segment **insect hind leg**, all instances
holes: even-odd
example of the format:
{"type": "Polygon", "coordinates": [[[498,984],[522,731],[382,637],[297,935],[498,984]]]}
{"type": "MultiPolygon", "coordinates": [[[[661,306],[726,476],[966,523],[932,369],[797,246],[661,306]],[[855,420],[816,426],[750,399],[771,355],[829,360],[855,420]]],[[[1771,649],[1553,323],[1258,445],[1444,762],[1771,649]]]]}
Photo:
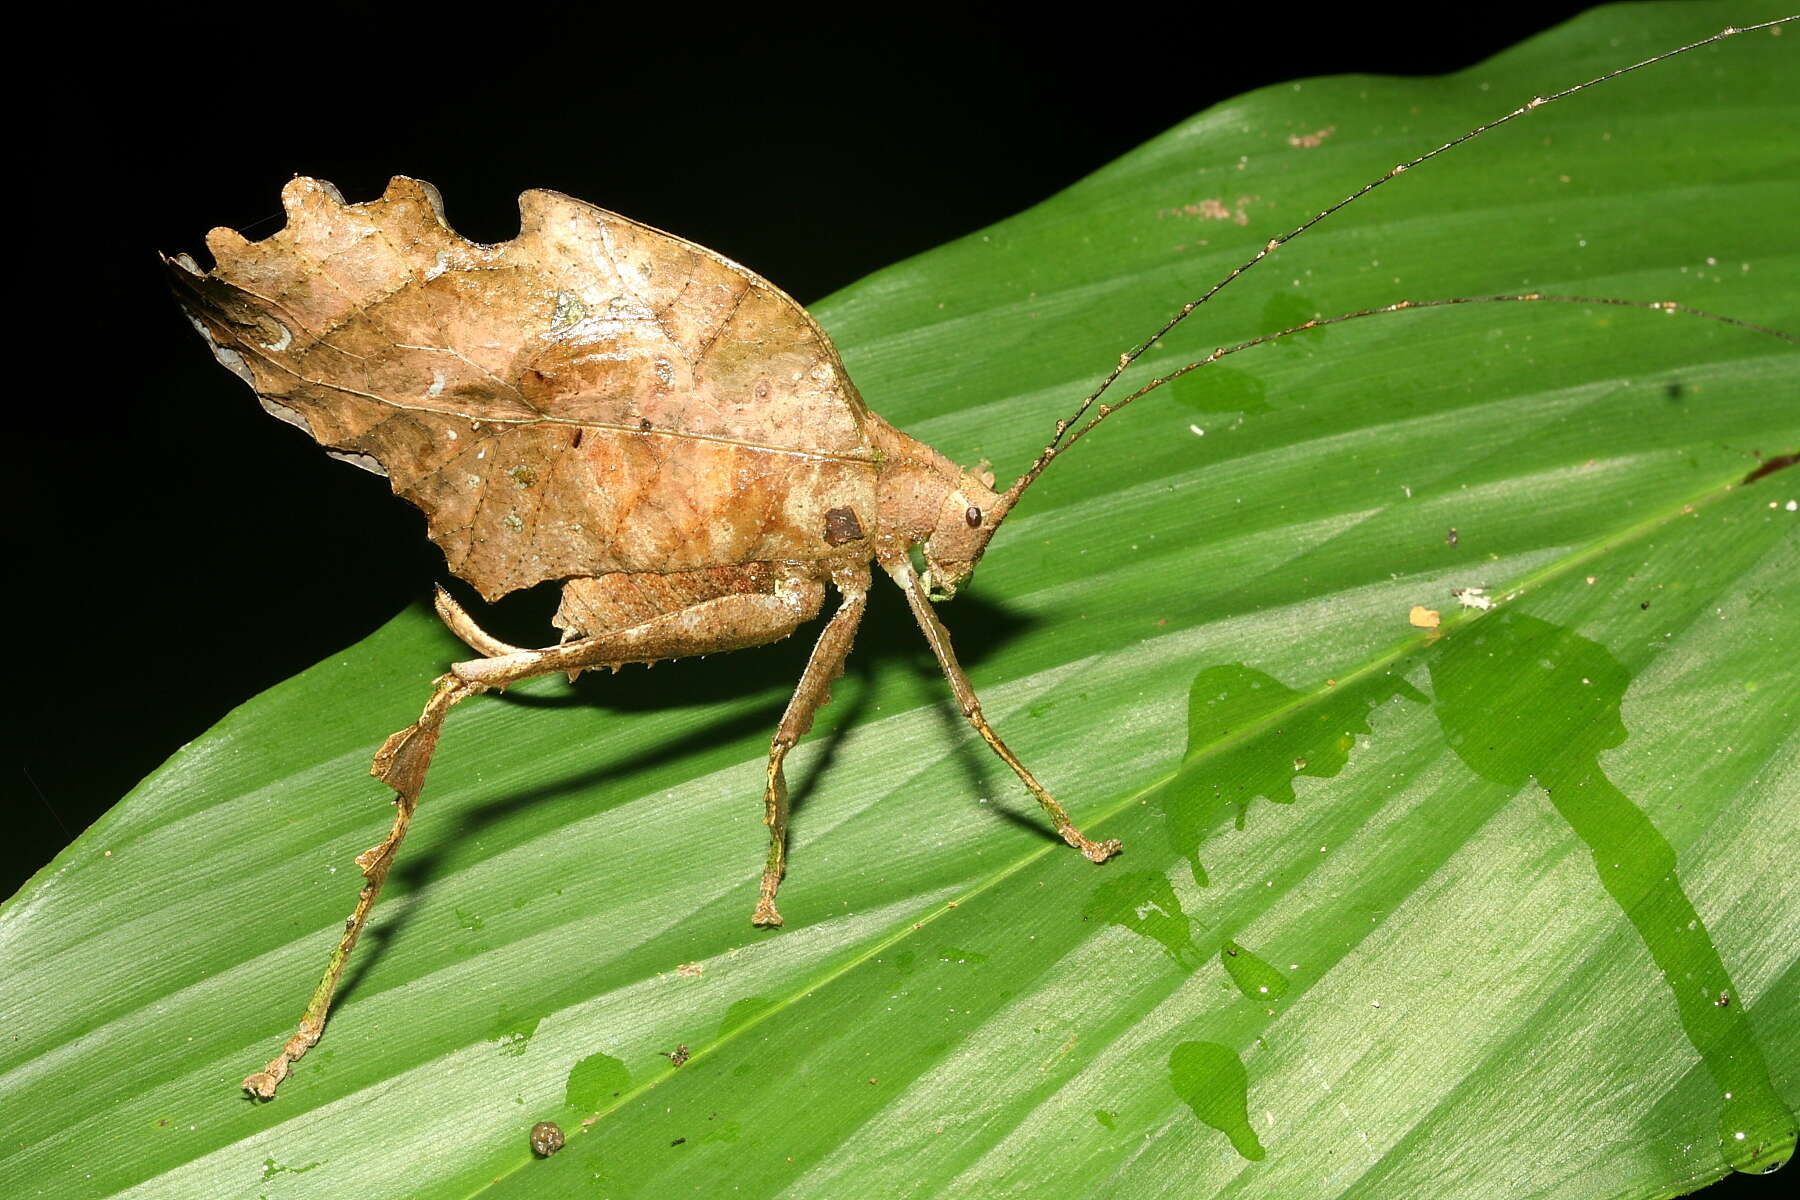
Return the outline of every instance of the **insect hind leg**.
{"type": "Polygon", "coordinates": [[[769,591],[716,597],[624,629],[540,649],[519,649],[489,637],[450,599],[440,592],[438,613],[455,632],[478,651],[496,650],[491,656],[459,663],[435,681],[433,693],[418,721],[388,737],[376,755],[371,772],[395,790],[398,813],[387,837],[355,860],[367,879],[355,908],[301,1019],[299,1030],[268,1066],[244,1079],[244,1089],[258,1099],[271,1099],[293,1063],[320,1040],[339,979],[411,824],[447,711],[467,697],[547,673],[720,652],[777,641],[817,614],[823,601],[824,584],[804,578],[778,580],[769,591]]]}
{"type": "Polygon", "coordinates": [[[486,657],[525,653],[525,649],[505,642],[493,636],[480,627],[470,614],[440,585],[434,595],[434,610],[449,630],[472,649],[486,657]]]}
{"type": "Polygon", "coordinates": [[[251,1096],[263,1100],[272,1099],[280,1082],[290,1073],[291,1064],[320,1040],[340,978],[389,872],[415,812],[444,717],[455,704],[486,689],[484,685],[470,683],[448,673],[435,681],[433,693],[416,723],[388,737],[376,754],[371,772],[395,790],[396,815],[387,837],[355,858],[366,880],[338,945],[332,952],[325,972],[310,999],[296,1032],[264,1069],[246,1077],[242,1086],[251,1096]]]}

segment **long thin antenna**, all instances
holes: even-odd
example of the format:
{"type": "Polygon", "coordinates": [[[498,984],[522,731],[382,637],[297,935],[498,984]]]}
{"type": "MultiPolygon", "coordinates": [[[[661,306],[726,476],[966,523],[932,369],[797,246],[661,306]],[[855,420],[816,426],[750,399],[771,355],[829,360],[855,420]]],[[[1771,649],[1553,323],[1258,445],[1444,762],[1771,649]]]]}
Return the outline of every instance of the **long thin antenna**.
{"type": "Polygon", "coordinates": [[[1800,345],[1800,335],[1670,301],[1640,301],[1618,298],[1536,293],[1474,297],[1453,297],[1422,301],[1403,300],[1396,303],[1318,318],[1216,350],[1204,357],[1151,380],[1117,402],[1099,405],[1097,413],[1068,436],[1067,441],[1048,457],[1042,458],[1013,489],[1015,493],[1032,480],[1055,453],[1064,452],[1103,420],[1135,400],[1187,374],[1230,355],[1289,336],[1330,325],[1366,317],[1460,305],[1495,303],[1559,303],[1614,306],[1702,318],[1800,345]]]}
{"type": "MultiPolygon", "coordinates": [[[[1737,35],[1767,29],[1800,20],[1800,13],[1742,27],[1730,26],[1711,36],[1611,71],[1553,93],[1535,97],[1511,111],[1396,166],[1281,235],[1270,239],[1252,256],[1174,314],[1146,340],[1118,357],[1118,361],[1097,387],[1084,398],[1070,417],[1057,423],[1052,440],[1007,492],[1009,506],[1061,450],[1065,449],[1100,418],[1085,425],[1065,443],[1064,438],[1131,365],[1206,302],[1284,244],[1395,177],[1489,131],[1555,101],[1688,52],[1737,35]]],[[[1228,353],[1322,324],[1408,307],[1421,308],[1463,303],[1520,300],[1526,297],[1474,297],[1394,305],[1345,314],[1270,334],[1224,351],[1228,353]]],[[[1660,307],[1742,325],[1746,323],[1681,307],[1596,297],[1585,302],[1639,307],[1660,307]]],[[[1137,397],[1140,391],[1119,404],[1102,407],[1101,418],[1137,397]]],[[[1178,375],[1214,359],[1210,357],[1174,373],[1178,375]]],[[[1576,298],[1536,297],[1542,299],[1572,300],[1576,298]]],[[[1148,391],[1172,376],[1149,385],[1148,391]]]]}

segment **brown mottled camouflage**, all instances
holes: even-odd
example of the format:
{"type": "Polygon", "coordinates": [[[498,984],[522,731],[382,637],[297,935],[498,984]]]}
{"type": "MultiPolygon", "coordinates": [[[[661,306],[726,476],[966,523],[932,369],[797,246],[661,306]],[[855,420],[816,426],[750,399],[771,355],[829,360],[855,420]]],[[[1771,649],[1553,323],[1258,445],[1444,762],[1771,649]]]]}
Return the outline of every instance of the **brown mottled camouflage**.
{"type": "Polygon", "coordinates": [[[378,200],[349,205],[329,183],[298,177],[283,190],[288,226],[258,243],[217,228],[206,239],[217,265],[205,273],[186,255],[165,261],[180,301],[221,362],[251,385],[269,412],[307,431],[337,456],[389,477],[394,491],[423,509],[451,570],[489,600],[544,581],[563,580],[558,646],[523,648],[499,642],[440,590],[437,612],[479,656],[441,676],[418,722],[386,739],[373,772],[396,790],[399,810],[387,839],[357,858],[367,883],[297,1032],[268,1067],[244,1081],[253,1096],[269,1099],[296,1059],[320,1039],[333,991],[414,814],[445,715],[461,699],[537,675],[733,650],[778,640],[821,611],[827,582],[841,593],[771,744],[764,796],[771,841],[753,921],[778,926],[788,810],[783,760],[829,697],[864,611],[871,559],[900,585],[968,720],[1038,798],[1065,841],[1100,862],[1119,846],[1089,840],[990,728],[929,601],[953,596],[1022,489],[1051,453],[1002,496],[985,468],[968,471],[868,412],[827,336],[797,302],[757,275],[709,250],[552,191],[524,193],[519,236],[498,246],[472,243],[448,228],[434,188],[397,177],[378,200]]]}

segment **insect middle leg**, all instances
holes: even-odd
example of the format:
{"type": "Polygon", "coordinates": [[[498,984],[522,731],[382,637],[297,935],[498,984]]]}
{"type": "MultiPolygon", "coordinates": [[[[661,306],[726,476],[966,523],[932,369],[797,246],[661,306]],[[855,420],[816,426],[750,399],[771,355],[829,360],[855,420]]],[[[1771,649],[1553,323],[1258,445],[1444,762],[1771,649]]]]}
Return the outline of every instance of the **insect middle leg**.
{"type": "Polygon", "coordinates": [[[833,579],[841,594],[840,606],[822,631],[771,743],[765,792],[765,823],[770,827],[770,843],[758,901],[752,919],[754,925],[772,927],[783,924],[775,900],[784,871],[789,807],[783,764],[786,754],[810,729],[817,711],[830,702],[830,684],[840,676],[866,606],[868,581],[867,567],[859,566],[833,579]]]}
{"type": "Polygon", "coordinates": [[[772,591],[715,597],[624,629],[573,640],[554,647],[527,650],[509,647],[479,630],[462,610],[453,608],[474,632],[469,640],[487,639],[478,649],[499,651],[491,657],[459,663],[439,679],[418,721],[388,738],[376,754],[372,772],[395,790],[397,813],[388,837],[355,859],[366,880],[356,906],[293,1035],[266,1068],[247,1077],[242,1087],[257,1099],[271,1099],[294,1062],[320,1041],[337,985],[412,820],[445,716],[451,707],[470,696],[547,673],[728,651],[779,640],[819,612],[824,586],[813,579],[782,580],[772,591]]]}
{"type": "Polygon", "coordinates": [[[901,587],[918,624],[940,665],[965,717],[996,754],[1008,765],[1034,796],[1049,816],[1062,839],[1096,864],[1104,862],[1122,848],[1117,838],[1096,843],[1084,835],[1074,824],[1065,809],[1010,750],[987,722],[973,687],[955,656],[948,631],[936,615],[916,573],[908,562],[902,560],[883,566],[901,587]]]}
{"type": "MultiPolygon", "coordinates": [[[[764,822],[770,829],[770,844],[752,923],[770,928],[783,924],[776,904],[776,896],[785,868],[789,807],[783,764],[786,755],[810,729],[818,710],[830,702],[830,684],[841,675],[867,602],[868,573],[865,564],[854,564],[835,573],[833,580],[841,595],[840,607],[823,629],[772,740],[767,770],[764,822]]],[[[438,613],[449,628],[470,647],[490,657],[533,653],[507,644],[484,631],[441,587],[434,602],[438,613]]]]}

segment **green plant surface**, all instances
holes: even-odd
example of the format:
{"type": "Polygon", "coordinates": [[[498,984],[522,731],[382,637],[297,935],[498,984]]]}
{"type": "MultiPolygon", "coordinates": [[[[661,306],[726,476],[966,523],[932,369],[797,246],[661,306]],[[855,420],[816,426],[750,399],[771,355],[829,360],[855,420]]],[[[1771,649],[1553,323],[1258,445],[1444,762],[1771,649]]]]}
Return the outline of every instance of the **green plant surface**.
{"type": "MultiPolygon", "coordinates": [[[[883,601],[821,727],[789,760],[798,795],[782,931],[753,930],[765,747],[805,645],[660,667],[692,689],[680,703],[634,703],[639,674],[536,681],[453,714],[417,821],[321,1043],[265,1106],[237,1088],[287,1037],[357,891],[352,858],[386,830],[386,792],[365,772],[380,738],[411,721],[456,645],[424,607],[240,707],[152,775],[28,883],[0,912],[0,1193],[23,1197],[879,1195],[1666,1196],[1786,1159],[1800,1102],[1800,512],[1800,471],[1748,475],[1800,448],[1800,353],[1791,341],[1678,314],[1512,303],[1400,314],[1318,329],[1205,368],[1110,419],[1027,494],[963,596],[943,609],[995,724],[1093,835],[1123,838],[1125,854],[1096,867],[1050,839],[1037,808],[963,726],[900,604],[883,601]],[[555,1158],[533,1159],[527,1133],[548,1118],[569,1135],[555,1158]]],[[[1453,78],[1340,77],[1269,88],[1207,111],[1028,213],[875,275],[815,308],[873,408],[957,459],[1017,471],[1116,356],[1263,243],[1382,171],[1527,99],[1765,13],[1753,4],[1603,8],[1453,78]]],[[[1247,274],[1134,369],[1134,378],[1300,319],[1404,299],[1533,291],[1677,301],[1800,331],[1800,102],[1794,29],[1741,36],[1555,104],[1397,178],[1247,274]]]]}

